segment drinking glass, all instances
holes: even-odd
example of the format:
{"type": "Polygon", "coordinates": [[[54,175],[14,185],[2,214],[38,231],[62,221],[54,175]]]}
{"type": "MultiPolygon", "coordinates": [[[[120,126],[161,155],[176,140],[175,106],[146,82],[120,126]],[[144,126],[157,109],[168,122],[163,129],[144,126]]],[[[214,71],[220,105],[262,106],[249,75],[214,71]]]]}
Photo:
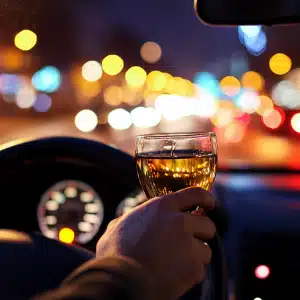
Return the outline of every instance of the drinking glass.
{"type": "Polygon", "coordinates": [[[145,193],[148,199],[155,197],[169,194],[188,187],[198,187],[210,191],[215,180],[217,165],[217,142],[215,133],[211,132],[197,133],[176,133],[154,134],[141,135],[137,136],[136,147],[136,163],[138,175],[141,186],[145,193]]]}

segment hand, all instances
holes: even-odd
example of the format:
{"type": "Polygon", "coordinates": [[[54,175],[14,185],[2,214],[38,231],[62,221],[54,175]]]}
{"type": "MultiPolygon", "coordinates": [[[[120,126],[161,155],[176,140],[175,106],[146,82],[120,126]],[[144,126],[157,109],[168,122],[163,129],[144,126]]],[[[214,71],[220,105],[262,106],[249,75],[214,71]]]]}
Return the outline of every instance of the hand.
{"type": "Polygon", "coordinates": [[[97,243],[97,257],[117,255],[125,256],[133,259],[140,263],[148,273],[152,275],[156,281],[159,294],[164,300],[177,299],[202,280],[205,274],[205,265],[211,261],[211,250],[204,240],[212,239],[216,231],[214,223],[207,216],[192,215],[182,211],[198,206],[208,210],[214,208],[215,202],[211,194],[199,188],[189,188],[169,195],[152,199],[137,207],[128,213],[110,223],[106,231],[97,243]]]}

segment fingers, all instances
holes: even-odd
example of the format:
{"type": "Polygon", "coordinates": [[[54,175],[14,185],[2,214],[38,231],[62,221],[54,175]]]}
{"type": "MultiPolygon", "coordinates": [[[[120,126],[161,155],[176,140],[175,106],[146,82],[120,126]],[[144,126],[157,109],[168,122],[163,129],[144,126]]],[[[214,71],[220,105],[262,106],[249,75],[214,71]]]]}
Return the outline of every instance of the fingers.
{"type": "Polygon", "coordinates": [[[199,253],[200,256],[201,254],[202,261],[205,265],[209,264],[211,260],[212,256],[212,251],[210,247],[205,243],[201,241],[197,240],[196,243],[198,243],[198,244],[197,248],[196,248],[199,253]]]}
{"type": "Polygon", "coordinates": [[[215,201],[211,194],[208,192],[200,188],[192,187],[174,193],[166,196],[164,197],[163,201],[167,201],[171,203],[169,204],[174,207],[174,209],[181,211],[183,211],[199,206],[204,209],[211,210],[215,207],[215,201]]]}
{"type": "Polygon", "coordinates": [[[196,272],[197,272],[196,281],[199,282],[204,279],[205,273],[205,265],[209,264],[211,262],[212,254],[211,248],[205,243],[199,240],[195,239],[194,240],[193,251],[196,258],[195,264],[196,272]]]}
{"type": "Polygon", "coordinates": [[[209,240],[213,238],[216,232],[216,227],[214,223],[207,217],[205,216],[201,216],[193,215],[186,213],[185,216],[185,229],[192,233],[194,237],[195,237],[202,240],[209,240]]]}

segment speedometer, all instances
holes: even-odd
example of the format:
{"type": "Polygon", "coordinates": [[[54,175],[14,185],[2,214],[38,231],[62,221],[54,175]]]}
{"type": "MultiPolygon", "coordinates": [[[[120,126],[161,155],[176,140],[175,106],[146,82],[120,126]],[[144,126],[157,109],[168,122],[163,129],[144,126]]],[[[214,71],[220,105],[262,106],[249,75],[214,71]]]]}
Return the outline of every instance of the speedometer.
{"type": "Polygon", "coordinates": [[[42,195],[40,203],[38,207],[38,221],[40,229],[45,236],[53,239],[57,239],[63,242],[68,243],[76,242],[80,244],[86,244],[94,238],[98,231],[103,220],[104,212],[103,204],[100,197],[92,187],[82,182],[75,180],[65,180],[57,183],[51,187],[42,195]]]}

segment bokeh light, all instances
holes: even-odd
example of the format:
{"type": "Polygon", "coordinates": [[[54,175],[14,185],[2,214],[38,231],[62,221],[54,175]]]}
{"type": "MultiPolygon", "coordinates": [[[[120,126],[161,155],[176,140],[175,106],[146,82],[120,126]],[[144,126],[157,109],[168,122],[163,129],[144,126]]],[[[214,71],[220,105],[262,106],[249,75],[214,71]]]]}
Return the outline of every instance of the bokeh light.
{"type": "Polygon", "coordinates": [[[238,30],[242,32],[242,33],[250,38],[254,38],[258,36],[262,29],[262,26],[260,25],[240,25],[242,26],[238,26],[238,30]]]}
{"type": "Polygon", "coordinates": [[[268,96],[264,95],[260,95],[259,97],[260,101],[260,104],[256,112],[260,115],[262,116],[267,115],[267,114],[272,112],[274,106],[273,102],[268,96]]]}
{"type": "Polygon", "coordinates": [[[300,90],[300,68],[298,68],[291,70],[287,75],[286,73],[285,80],[291,82],[294,86],[296,89],[300,90]]]}
{"type": "Polygon", "coordinates": [[[83,132],[90,132],[94,130],[97,127],[98,123],[98,118],[96,114],[91,110],[87,109],[85,109],[81,111],[77,113],[77,114],[75,117],[75,124],[78,129],[83,132]]]}
{"type": "Polygon", "coordinates": [[[1,74],[0,75],[0,90],[1,94],[8,95],[12,95],[16,94],[18,90],[19,90],[22,83],[22,79],[20,76],[12,74],[8,74],[5,73],[1,74]]]}
{"type": "Polygon", "coordinates": [[[124,109],[120,108],[119,108],[112,111],[108,114],[108,122],[111,127],[117,130],[123,130],[127,129],[132,125],[132,121],[130,113],[124,109]]]}
{"type": "Polygon", "coordinates": [[[124,63],[123,59],[120,56],[113,54],[105,57],[102,61],[102,68],[105,73],[109,75],[114,76],[118,74],[122,71],[124,67],[124,63]]]}
{"type": "Polygon", "coordinates": [[[162,94],[157,97],[155,101],[155,107],[157,110],[164,118],[165,119],[169,121],[173,121],[181,119],[182,117],[191,115],[193,109],[192,104],[193,106],[193,101],[194,99],[189,98],[178,95],[174,95],[162,94]]]}
{"type": "Polygon", "coordinates": [[[32,86],[28,85],[21,86],[16,95],[15,101],[17,106],[22,109],[27,109],[33,106],[36,100],[36,93],[32,86]]]}
{"type": "Polygon", "coordinates": [[[215,97],[219,97],[220,94],[219,83],[215,76],[213,74],[205,72],[200,72],[202,73],[197,73],[194,78],[194,83],[203,90],[205,90],[209,93],[214,95],[215,97]]]}
{"type": "Polygon", "coordinates": [[[18,70],[23,67],[25,66],[26,60],[23,53],[20,51],[14,48],[7,48],[2,51],[1,53],[2,59],[1,63],[2,67],[6,69],[8,71],[14,71],[18,70]]]}
{"type": "Polygon", "coordinates": [[[251,150],[251,154],[255,154],[260,162],[262,159],[267,163],[272,163],[270,164],[278,163],[282,164],[286,163],[286,159],[289,158],[291,151],[291,145],[290,140],[283,137],[272,135],[266,135],[262,136],[257,136],[253,141],[253,147],[251,150]],[[280,151],[277,150],[280,149],[280,151]]]}
{"type": "Polygon", "coordinates": [[[140,104],[143,100],[143,96],[142,91],[135,89],[131,88],[133,87],[124,86],[123,89],[124,96],[123,101],[125,103],[131,106],[135,106],[140,104]]]}
{"type": "Polygon", "coordinates": [[[271,94],[272,94],[272,98],[275,104],[279,106],[285,107],[291,109],[296,109],[294,108],[300,107],[300,91],[296,88],[292,82],[285,80],[283,80],[276,84],[273,88],[271,94]]]}
{"type": "Polygon", "coordinates": [[[36,96],[36,100],[33,106],[35,110],[35,111],[40,112],[46,112],[50,109],[52,104],[52,100],[50,96],[46,94],[39,94],[36,96]]]}
{"type": "Polygon", "coordinates": [[[256,91],[260,91],[263,89],[264,85],[264,80],[262,76],[258,73],[253,71],[247,71],[242,77],[241,82],[243,87],[246,88],[253,89],[256,91]]]}
{"type": "Polygon", "coordinates": [[[283,75],[287,73],[291,70],[292,66],[292,61],[290,57],[285,54],[281,53],[276,53],[278,54],[273,55],[270,60],[269,62],[269,66],[272,72],[277,75],[283,75]]]}
{"type": "Polygon", "coordinates": [[[72,229],[68,228],[63,228],[59,231],[58,236],[58,238],[60,242],[66,243],[68,244],[72,244],[75,239],[75,233],[72,229]]]}
{"type": "Polygon", "coordinates": [[[244,139],[246,130],[245,131],[245,127],[238,123],[233,123],[231,124],[225,128],[224,137],[226,141],[233,143],[238,143],[242,141],[244,139]]]}
{"type": "Polygon", "coordinates": [[[293,115],[291,119],[291,126],[294,131],[298,133],[300,133],[300,113],[297,113],[293,115]]]}
{"type": "Polygon", "coordinates": [[[197,100],[196,100],[192,109],[194,115],[199,116],[205,118],[209,118],[213,116],[217,113],[218,108],[217,101],[214,95],[206,91],[208,90],[203,90],[199,89],[197,92],[197,100]]]}
{"type": "Polygon", "coordinates": [[[238,52],[238,53],[232,55],[230,62],[230,74],[231,74],[236,77],[239,78],[246,72],[249,70],[249,66],[248,57],[242,52],[243,53],[238,52]]]}
{"type": "Polygon", "coordinates": [[[130,68],[129,68],[125,74],[125,78],[128,85],[133,88],[138,88],[142,87],[145,83],[147,78],[147,74],[145,70],[142,68],[138,66],[134,66],[130,68]]]}
{"type": "Polygon", "coordinates": [[[246,31],[241,28],[246,28],[246,26],[239,26],[238,30],[239,38],[242,44],[244,44],[247,50],[253,55],[258,56],[262,54],[266,49],[267,45],[267,38],[265,32],[259,27],[251,26],[247,26],[247,30],[246,31]]]}
{"type": "Polygon", "coordinates": [[[255,276],[259,279],[266,279],[270,274],[270,268],[268,266],[264,265],[260,265],[255,268],[255,276]]]}
{"type": "Polygon", "coordinates": [[[168,73],[163,73],[165,77],[166,81],[165,89],[163,90],[167,93],[170,93],[171,94],[173,90],[175,83],[174,77],[168,73]]]}
{"type": "Polygon", "coordinates": [[[283,111],[278,108],[274,108],[271,112],[263,116],[262,119],[263,123],[267,128],[272,129],[277,129],[284,123],[285,117],[284,111],[283,111]]]}
{"type": "Polygon", "coordinates": [[[233,118],[233,112],[231,109],[227,108],[219,108],[215,115],[211,118],[211,121],[214,126],[218,128],[222,128],[227,126],[232,122],[233,118]]]}
{"type": "Polygon", "coordinates": [[[241,111],[250,114],[256,112],[260,105],[260,101],[259,97],[257,93],[251,90],[244,90],[236,97],[235,102],[237,106],[238,107],[239,107],[241,111]]]}
{"type": "Polygon", "coordinates": [[[60,71],[56,68],[52,66],[46,66],[35,73],[32,77],[32,83],[36,90],[49,93],[55,92],[60,86],[61,84],[61,76],[60,71]]]}
{"type": "Polygon", "coordinates": [[[137,127],[142,128],[147,128],[154,127],[158,125],[161,119],[161,117],[160,113],[153,108],[149,107],[138,107],[134,109],[131,112],[132,123],[137,127]]]}
{"type": "Polygon", "coordinates": [[[167,80],[165,76],[162,72],[158,71],[153,71],[149,73],[147,77],[147,88],[153,91],[160,91],[164,89],[167,83],[167,80]]]}
{"type": "Polygon", "coordinates": [[[30,50],[36,45],[37,41],[37,36],[33,31],[26,29],[24,30],[23,30],[17,34],[16,35],[14,40],[15,46],[19,49],[23,51],[28,51],[30,50]]]}
{"type": "Polygon", "coordinates": [[[102,88],[101,85],[100,81],[91,82],[84,80],[82,80],[76,84],[75,85],[76,94],[78,98],[84,97],[82,98],[86,99],[89,99],[95,97],[100,94],[102,88]]]}
{"type": "Polygon", "coordinates": [[[143,44],[140,51],[141,56],[145,62],[153,64],[159,61],[162,55],[162,50],[160,46],[157,43],[153,42],[147,42],[143,44]]]}
{"type": "Polygon", "coordinates": [[[104,92],[104,100],[108,105],[115,106],[119,105],[123,102],[124,96],[124,91],[122,87],[114,85],[111,85],[106,88],[104,92]]]}
{"type": "Polygon", "coordinates": [[[174,77],[173,80],[173,85],[171,90],[171,94],[174,94],[182,96],[187,96],[190,90],[190,88],[189,81],[184,79],[180,77],[174,77]]]}
{"type": "Polygon", "coordinates": [[[241,86],[240,82],[236,77],[232,76],[225,76],[220,82],[220,86],[222,91],[225,95],[230,96],[232,97],[237,95],[239,93],[241,86]]]}
{"type": "Polygon", "coordinates": [[[96,61],[87,61],[82,67],[82,76],[85,80],[93,82],[99,80],[102,76],[102,68],[100,63],[96,61]]]}

